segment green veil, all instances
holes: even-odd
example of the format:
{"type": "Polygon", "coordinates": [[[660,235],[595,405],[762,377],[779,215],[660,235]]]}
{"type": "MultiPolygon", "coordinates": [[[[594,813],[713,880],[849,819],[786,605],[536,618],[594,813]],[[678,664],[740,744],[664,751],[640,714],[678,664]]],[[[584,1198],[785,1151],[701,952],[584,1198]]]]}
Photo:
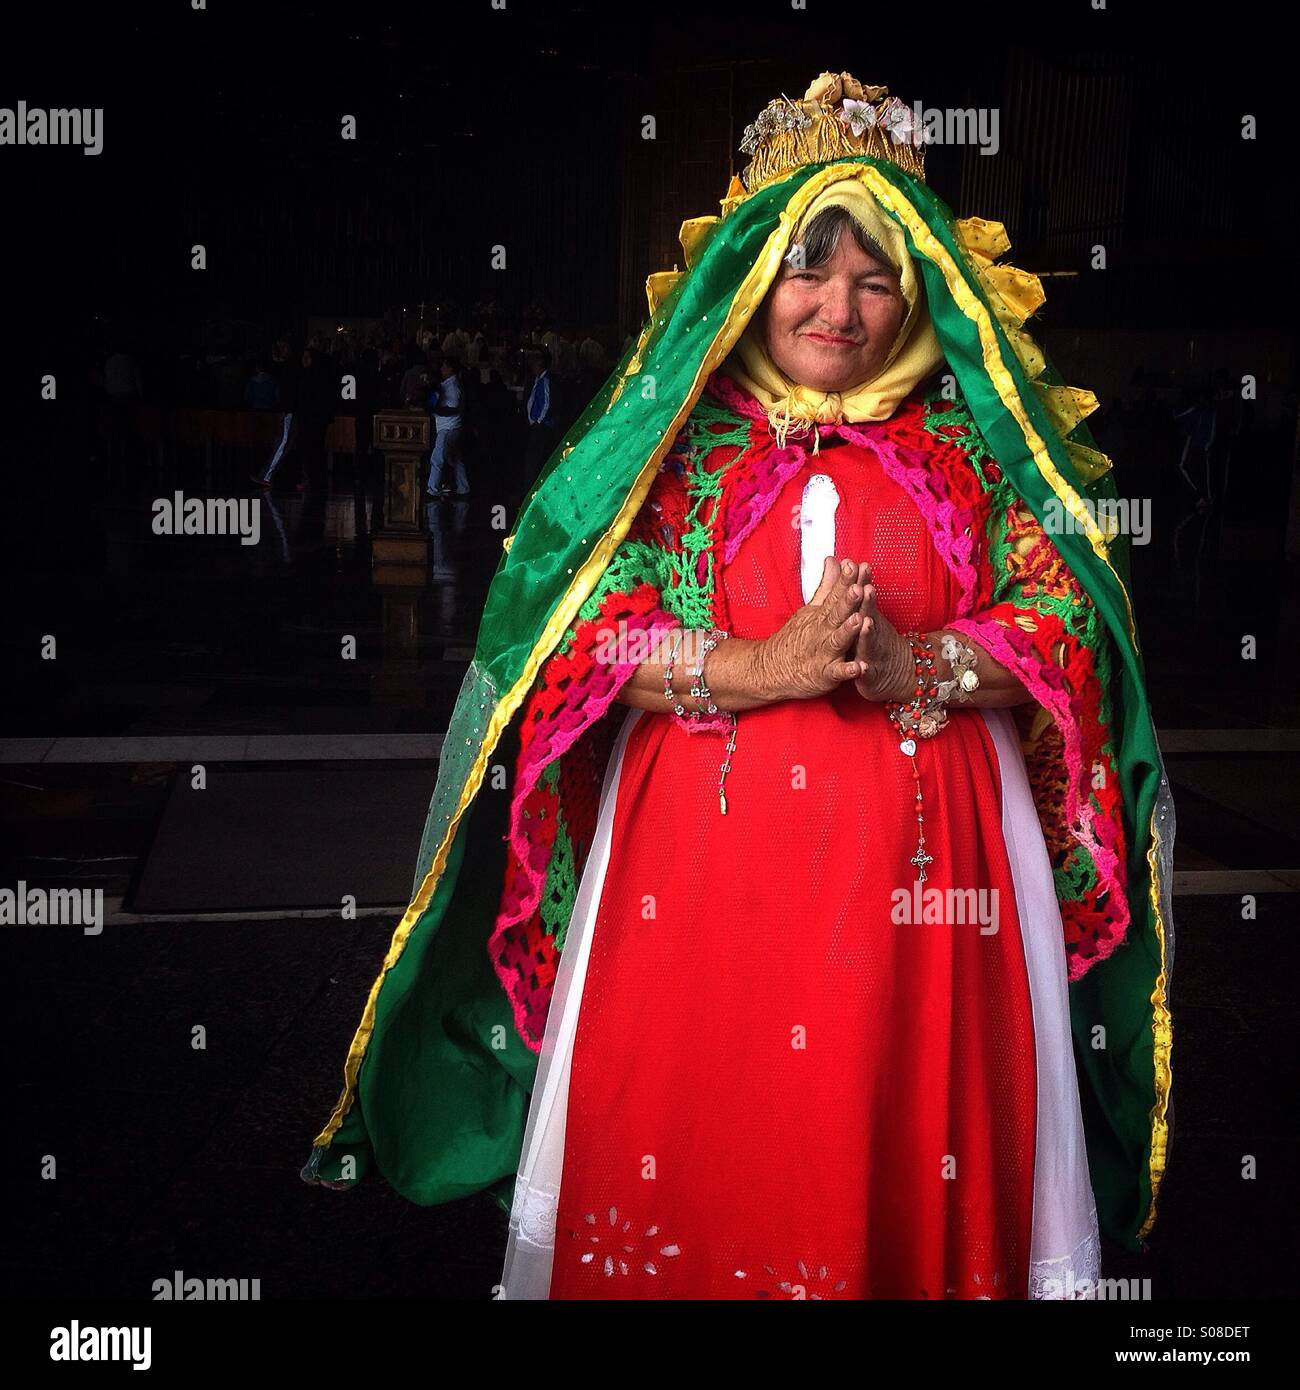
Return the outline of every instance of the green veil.
{"type": "Polygon", "coordinates": [[[500,894],[504,802],[499,786],[518,713],[539,671],[597,582],[634,519],[675,436],[772,284],[802,210],[823,186],[846,176],[860,179],[902,230],[923,279],[934,327],[960,391],[1005,476],[1037,519],[1065,510],[1077,523],[1052,539],[1103,617],[1115,648],[1113,745],[1122,784],[1130,917],[1126,943],[1068,987],[1090,1167],[1102,1230],[1130,1249],[1140,1249],[1151,1227],[1167,1154],[1171,1029],[1166,993],[1172,954],[1170,895],[1174,813],[1151,717],[1129,591],[1128,539],[1097,523],[1097,503],[1117,497],[1113,476],[1082,421],[1093,398],[1065,384],[1019,325],[1042,299],[1035,277],[994,261],[1008,246],[999,224],[958,220],[925,184],[886,159],[862,156],[802,167],[746,196],[729,196],[721,218],[696,219],[682,228],[688,269],[674,277],[652,277],[652,312],[643,332],[548,462],[521,510],[491,582],[473,657],[448,726],[408,908],[397,925],[346,1059],[343,1091],[301,1174],[308,1182],[347,1187],[375,1166],[399,1192],[427,1205],[490,1189],[507,1207],[520,1152],[537,1057],[521,1039],[485,949],[500,894]]]}

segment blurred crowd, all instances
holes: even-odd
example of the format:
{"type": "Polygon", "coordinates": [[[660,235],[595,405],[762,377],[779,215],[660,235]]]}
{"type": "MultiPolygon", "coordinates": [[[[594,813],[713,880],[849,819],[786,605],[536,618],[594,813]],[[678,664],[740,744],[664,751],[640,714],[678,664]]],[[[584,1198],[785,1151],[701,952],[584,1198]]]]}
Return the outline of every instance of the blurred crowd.
{"type": "MultiPolygon", "coordinates": [[[[279,476],[309,477],[323,456],[327,427],[339,415],[355,419],[356,454],[364,462],[370,452],[373,415],[397,407],[427,409],[434,418],[447,376],[453,375],[463,453],[470,466],[508,472],[512,481],[525,483],[535,476],[559,436],[600,389],[626,344],[595,328],[548,324],[537,315],[522,324],[504,324],[493,319],[441,328],[423,324],[407,336],[375,328],[365,334],[312,332],[299,340],[284,332],[260,351],[228,347],[186,350],[170,357],[117,342],[92,371],[109,442],[130,437],[137,406],[274,413],[284,425],[276,430],[277,442],[254,480],[268,485],[286,454],[298,465],[279,476]]],[[[433,419],[435,437],[449,421],[433,419]]]]}

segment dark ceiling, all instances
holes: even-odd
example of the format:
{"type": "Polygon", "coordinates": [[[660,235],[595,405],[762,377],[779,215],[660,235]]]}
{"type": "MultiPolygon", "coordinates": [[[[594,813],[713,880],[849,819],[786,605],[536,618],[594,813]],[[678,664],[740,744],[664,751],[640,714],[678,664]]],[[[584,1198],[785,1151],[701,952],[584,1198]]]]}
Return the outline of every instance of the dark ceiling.
{"type": "Polygon", "coordinates": [[[1295,192],[1285,173],[1292,127],[1282,45],[1262,41],[1261,21],[1201,23],[1185,8],[1088,4],[882,6],[778,3],[692,4],[525,3],[237,4],[214,0],[200,13],[186,5],[54,7],[0,57],[1,102],[105,107],[105,153],[93,159],[68,150],[2,149],[7,265],[22,268],[14,286],[20,332],[63,332],[99,318],[173,336],[220,317],[290,324],[310,313],[377,315],[402,300],[446,303],[452,313],[490,292],[510,311],[539,300],[558,318],[627,327],[645,272],[665,266],[681,218],[716,210],[740,128],[778,90],[796,94],[822,67],[844,67],[927,104],[1001,106],[1005,162],[987,170],[957,150],[932,151],[929,181],[957,212],[1006,220],[1021,263],[1043,269],[1076,266],[1098,235],[1124,252],[1126,272],[1090,301],[1058,300],[1061,311],[1094,318],[1121,311],[1168,324],[1187,311],[1190,274],[1198,312],[1232,326],[1278,311],[1259,294],[1262,267],[1292,296],[1295,192]],[[510,249],[509,276],[492,275],[486,249],[501,243],[510,249]],[[193,242],[207,246],[210,269],[200,277],[188,267],[193,242]],[[1260,139],[1241,141],[1240,117],[1258,115],[1260,139]],[[645,113],[659,118],[658,141],[639,139],[645,113]],[[340,138],[342,115],[357,117],[357,140],[340,138]]]}

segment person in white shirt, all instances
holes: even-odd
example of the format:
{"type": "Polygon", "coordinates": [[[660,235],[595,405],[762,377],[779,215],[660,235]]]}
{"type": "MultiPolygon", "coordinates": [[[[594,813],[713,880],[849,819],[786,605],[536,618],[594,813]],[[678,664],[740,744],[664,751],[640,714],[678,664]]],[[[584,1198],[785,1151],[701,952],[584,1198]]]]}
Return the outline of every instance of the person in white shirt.
{"type": "Polygon", "coordinates": [[[463,430],[463,397],[460,376],[460,359],[453,354],[445,355],[440,370],[442,380],[430,399],[430,407],[435,429],[435,440],[430,460],[430,472],[427,487],[429,495],[446,496],[451,491],[441,483],[444,471],[449,464],[454,470],[456,496],[461,497],[470,494],[461,445],[463,430]]]}

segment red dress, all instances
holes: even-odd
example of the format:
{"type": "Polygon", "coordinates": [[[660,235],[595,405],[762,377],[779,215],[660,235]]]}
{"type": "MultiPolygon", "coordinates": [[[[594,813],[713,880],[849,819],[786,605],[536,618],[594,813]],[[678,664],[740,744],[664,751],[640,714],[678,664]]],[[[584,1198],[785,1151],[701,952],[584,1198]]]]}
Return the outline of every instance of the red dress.
{"type": "MultiPolygon", "coordinates": [[[[896,920],[895,891],[912,892],[916,838],[913,774],[883,707],[863,700],[850,684],[825,697],[740,713],[723,817],[716,792],[725,735],[685,731],[669,716],[642,713],[625,746],[611,845],[574,1040],[551,1298],[1026,1298],[1034,1173],[1035,1055],[1028,980],[1004,840],[997,750],[977,711],[957,708],[938,737],[918,743],[927,848],[934,857],[924,888],[998,889],[998,929],[896,920]]],[[[955,614],[958,592],[915,505],[866,448],[840,442],[809,462],[837,485],[834,555],[871,561],[882,611],[899,630],[936,630],[955,614]]],[[[793,478],[719,577],[733,634],[767,638],[802,604],[798,510],[808,471],[793,478]]]]}

